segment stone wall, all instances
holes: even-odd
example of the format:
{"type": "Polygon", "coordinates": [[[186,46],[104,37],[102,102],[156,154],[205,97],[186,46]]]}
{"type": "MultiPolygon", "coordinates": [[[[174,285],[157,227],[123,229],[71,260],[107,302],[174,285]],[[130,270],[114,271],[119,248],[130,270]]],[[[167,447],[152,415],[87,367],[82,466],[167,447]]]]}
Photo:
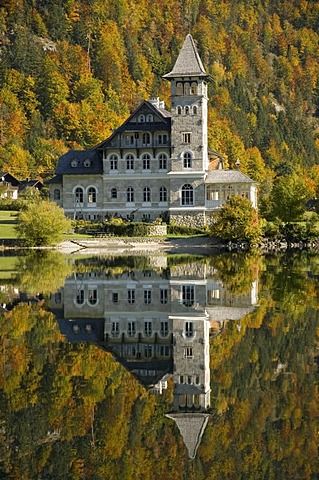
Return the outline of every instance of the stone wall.
{"type": "Polygon", "coordinates": [[[148,226],[148,235],[151,236],[166,236],[167,234],[167,226],[165,225],[151,225],[153,226],[148,226]]]}
{"type": "Polygon", "coordinates": [[[206,225],[205,224],[205,214],[202,212],[197,212],[193,214],[188,213],[182,214],[170,215],[170,222],[175,224],[176,225],[189,227],[194,228],[201,228],[206,225]]]}

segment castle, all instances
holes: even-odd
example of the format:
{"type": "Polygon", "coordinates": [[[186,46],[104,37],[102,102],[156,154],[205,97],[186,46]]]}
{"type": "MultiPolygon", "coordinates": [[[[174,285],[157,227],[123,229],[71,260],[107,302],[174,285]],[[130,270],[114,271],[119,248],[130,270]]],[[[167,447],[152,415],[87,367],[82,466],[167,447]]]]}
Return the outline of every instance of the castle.
{"type": "Polygon", "coordinates": [[[164,76],[171,84],[171,111],[166,110],[163,102],[158,98],[143,101],[124,123],[113,132],[111,136],[91,149],[80,151],[71,150],[59,159],[55,177],[48,181],[50,198],[63,208],[66,215],[72,218],[84,218],[90,220],[102,220],[111,216],[117,216],[134,221],[153,221],[160,217],[167,222],[196,227],[200,227],[209,224],[213,212],[218,212],[222,204],[232,195],[239,195],[249,198],[256,209],[257,205],[257,192],[256,183],[238,170],[224,170],[222,157],[208,148],[207,121],[208,100],[207,88],[210,77],[205,71],[193,39],[189,33],[185,40],[172,71],[164,76]]]}

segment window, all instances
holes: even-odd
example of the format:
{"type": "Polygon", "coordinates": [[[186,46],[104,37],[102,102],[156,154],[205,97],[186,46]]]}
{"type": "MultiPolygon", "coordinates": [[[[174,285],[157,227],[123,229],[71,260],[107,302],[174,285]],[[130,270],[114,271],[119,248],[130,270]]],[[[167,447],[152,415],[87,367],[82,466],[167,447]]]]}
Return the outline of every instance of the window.
{"type": "Polygon", "coordinates": [[[95,305],[97,302],[97,289],[89,289],[88,292],[88,303],[92,305],[95,305]]]}
{"type": "Polygon", "coordinates": [[[110,170],[117,170],[118,168],[118,159],[117,155],[113,154],[110,157],[110,170]]]}
{"type": "Polygon", "coordinates": [[[134,304],[135,302],[135,289],[128,289],[127,291],[128,299],[128,303],[130,304],[134,304]]]}
{"type": "Polygon", "coordinates": [[[160,187],[159,194],[159,201],[162,202],[167,202],[167,191],[166,187],[160,187]]]}
{"type": "Polygon", "coordinates": [[[55,302],[56,304],[60,304],[62,300],[62,296],[61,292],[57,292],[59,293],[56,293],[54,299],[55,297],[55,302]]]}
{"type": "Polygon", "coordinates": [[[118,303],[119,298],[118,293],[119,292],[113,292],[112,295],[112,302],[114,303],[118,303]]]}
{"type": "Polygon", "coordinates": [[[183,96],[183,84],[179,82],[178,84],[177,82],[177,87],[176,91],[177,95],[181,96],[182,94],[183,96]]]}
{"type": "Polygon", "coordinates": [[[119,336],[119,322],[112,322],[111,327],[111,335],[114,336],[119,336]]]}
{"type": "Polygon", "coordinates": [[[89,159],[85,159],[87,160],[84,160],[83,164],[85,168],[87,168],[91,166],[91,161],[89,159]]]}
{"type": "Polygon", "coordinates": [[[145,187],[143,190],[143,202],[151,202],[151,191],[149,187],[145,187]]]}
{"type": "Polygon", "coordinates": [[[181,202],[182,206],[189,206],[193,205],[193,188],[191,185],[187,184],[183,186],[181,192],[181,202]]]}
{"type": "Polygon", "coordinates": [[[161,145],[166,145],[168,142],[168,138],[167,134],[158,134],[158,144],[161,145]]]}
{"type": "Polygon", "coordinates": [[[129,170],[134,170],[134,156],[132,154],[128,154],[130,155],[127,155],[126,160],[126,169],[129,170]]]}
{"type": "Polygon", "coordinates": [[[168,322],[166,321],[162,321],[164,322],[161,322],[160,328],[160,332],[161,336],[167,336],[168,334],[168,322]]]}
{"type": "Polygon", "coordinates": [[[148,114],[146,118],[146,121],[149,122],[153,122],[153,116],[154,115],[148,114]]]}
{"type": "Polygon", "coordinates": [[[145,336],[151,336],[152,334],[152,322],[150,321],[145,321],[144,324],[144,332],[145,336]]]}
{"type": "Polygon", "coordinates": [[[136,139],[138,138],[138,134],[136,134],[136,138],[134,134],[129,134],[131,135],[126,135],[125,139],[125,143],[127,146],[130,145],[134,145],[135,141],[135,137],[136,139]]]}
{"type": "Polygon", "coordinates": [[[208,186],[206,194],[206,197],[207,201],[218,201],[219,199],[220,193],[219,189],[216,189],[211,186],[208,186]]]}
{"type": "Polygon", "coordinates": [[[151,215],[148,213],[143,213],[142,220],[142,221],[147,222],[149,222],[151,218],[151,215]]]}
{"type": "Polygon", "coordinates": [[[189,307],[193,305],[194,303],[194,286],[192,285],[183,285],[182,288],[182,302],[184,306],[189,307]]]}
{"type": "Polygon", "coordinates": [[[77,291],[76,302],[78,304],[83,304],[84,302],[84,291],[85,290],[81,289],[77,291]]]}
{"type": "Polygon", "coordinates": [[[144,123],[145,121],[145,117],[143,114],[139,116],[138,120],[140,123],[144,123]]]}
{"type": "Polygon", "coordinates": [[[71,167],[74,168],[78,166],[78,161],[74,159],[71,161],[71,167]]]}
{"type": "Polygon", "coordinates": [[[184,358],[193,358],[193,347],[184,347],[184,358]]]}
{"type": "Polygon", "coordinates": [[[150,170],[150,160],[151,158],[149,154],[145,154],[143,157],[142,162],[143,167],[142,165],[143,170],[150,170]]]}
{"type": "MultiPolygon", "coordinates": [[[[145,358],[149,358],[153,356],[153,346],[151,345],[144,345],[144,356],[145,358]]],[[[148,373],[150,374],[150,370],[148,373]]]]}
{"type": "Polygon", "coordinates": [[[197,83],[196,82],[192,82],[190,92],[191,95],[197,95],[198,89],[197,83]]]}
{"type": "Polygon", "coordinates": [[[197,115],[198,111],[198,110],[197,106],[193,106],[193,114],[196,115],[197,115]]]}
{"type": "Polygon", "coordinates": [[[132,187],[128,187],[126,192],[126,196],[127,202],[134,202],[134,189],[132,187]]]}
{"type": "Polygon", "coordinates": [[[84,196],[83,189],[84,188],[78,187],[75,190],[75,199],[76,203],[83,203],[84,196]]]}
{"type": "Polygon", "coordinates": [[[160,303],[163,304],[167,304],[168,302],[168,289],[164,288],[166,289],[160,289],[160,303]]]}
{"type": "Polygon", "coordinates": [[[54,189],[54,191],[53,196],[54,200],[60,200],[61,198],[61,194],[60,189],[54,189]]]}
{"type": "Polygon", "coordinates": [[[192,168],[192,154],[189,152],[185,152],[183,155],[183,167],[186,168],[192,168]]]}
{"type": "Polygon", "coordinates": [[[188,115],[189,115],[190,111],[190,110],[189,106],[186,106],[185,109],[185,114],[188,115]]]}
{"type": "Polygon", "coordinates": [[[167,168],[167,155],[163,153],[161,154],[160,154],[158,158],[159,162],[159,169],[162,170],[166,170],[167,168]]]}
{"type": "Polygon", "coordinates": [[[113,199],[117,199],[117,190],[114,186],[111,190],[111,198],[113,199]]]}
{"type": "Polygon", "coordinates": [[[144,292],[144,304],[150,304],[151,302],[151,290],[149,289],[145,289],[144,292]]]}
{"type": "Polygon", "coordinates": [[[191,133],[189,132],[183,132],[182,135],[182,141],[183,143],[187,143],[187,144],[191,142],[191,133]]]}
{"type": "Polygon", "coordinates": [[[149,132],[144,132],[142,138],[142,142],[144,146],[146,145],[150,145],[151,141],[151,137],[149,132]]]}
{"type": "Polygon", "coordinates": [[[170,347],[167,345],[162,345],[160,346],[160,350],[159,352],[161,357],[168,357],[170,354],[170,347]]]}
{"type": "Polygon", "coordinates": [[[177,108],[177,114],[180,115],[182,114],[182,108],[183,107],[179,106],[177,108]]]}
{"type": "Polygon", "coordinates": [[[185,322],[185,335],[187,338],[191,338],[194,334],[194,329],[193,322],[185,322]]]}
{"type": "Polygon", "coordinates": [[[190,83],[186,82],[188,83],[185,83],[184,88],[184,94],[186,95],[190,95],[190,92],[191,88],[190,83]]]}
{"type": "Polygon", "coordinates": [[[136,332],[136,322],[134,321],[130,321],[128,322],[128,326],[127,333],[128,331],[128,336],[135,336],[136,332]]]}
{"type": "Polygon", "coordinates": [[[94,187],[90,187],[88,190],[88,203],[96,203],[97,196],[96,189],[94,187]]]}

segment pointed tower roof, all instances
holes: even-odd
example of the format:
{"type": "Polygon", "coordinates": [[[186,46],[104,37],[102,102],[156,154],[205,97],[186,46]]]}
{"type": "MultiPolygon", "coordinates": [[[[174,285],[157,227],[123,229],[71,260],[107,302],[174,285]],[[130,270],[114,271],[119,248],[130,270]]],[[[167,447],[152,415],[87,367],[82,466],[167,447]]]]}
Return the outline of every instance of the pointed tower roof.
{"type": "Polygon", "coordinates": [[[195,44],[191,34],[188,34],[185,39],[182,47],[179,54],[174,66],[171,72],[163,76],[163,78],[184,77],[184,76],[193,77],[195,76],[206,77],[210,76],[206,73],[201,60],[195,44]]]}
{"type": "Polygon", "coordinates": [[[170,414],[166,414],[166,417],[173,419],[176,423],[179,429],[182,436],[188,452],[190,458],[193,459],[195,458],[197,450],[201,442],[202,437],[208,422],[209,414],[201,413],[172,413],[170,414]]]}

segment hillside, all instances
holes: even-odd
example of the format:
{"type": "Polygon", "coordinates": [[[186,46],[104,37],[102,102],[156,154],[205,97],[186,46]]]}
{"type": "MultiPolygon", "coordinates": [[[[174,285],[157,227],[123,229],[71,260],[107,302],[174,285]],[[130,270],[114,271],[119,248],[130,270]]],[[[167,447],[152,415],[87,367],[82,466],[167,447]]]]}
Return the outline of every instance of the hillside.
{"type": "Polygon", "coordinates": [[[266,215],[268,200],[273,184],[285,176],[290,189],[301,189],[307,198],[319,197],[318,81],[319,77],[319,1],[250,0],[246,1],[182,0],[78,0],[2,0],[0,14],[0,170],[8,170],[20,179],[30,175],[46,179],[53,174],[58,157],[70,148],[87,148],[106,138],[142,100],[154,95],[161,97],[169,108],[169,85],[161,76],[169,71],[186,34],[192,32],[207,71],[212,77],[210,88],[209,135],[210,147],[225,156],[231,168],[239,158],[243,171],[261,183],[261,208],[266,215]]]}

